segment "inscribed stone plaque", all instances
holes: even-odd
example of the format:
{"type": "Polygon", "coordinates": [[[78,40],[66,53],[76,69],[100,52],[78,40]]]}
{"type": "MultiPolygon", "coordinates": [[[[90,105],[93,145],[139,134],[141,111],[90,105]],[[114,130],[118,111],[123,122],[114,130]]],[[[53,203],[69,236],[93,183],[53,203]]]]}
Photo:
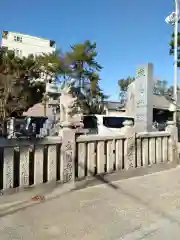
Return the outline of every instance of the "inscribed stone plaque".
{"type": "Polygon", "coordinates": [[[138,67],[136,72],[135,87],[135,126],[136,132],[148,132],[152,131],[153,113],[153,64],[149,63],[138,67]]]}
{"type": "Polygon", "coordinates": [[[3,184],[3,188],[6,189],[13,188],[13,174],[14,176],[13,172],[14,164],[13,160],[14,156],[14,148],[5,148],[4,151],[4,169],[3,184]]]}
{"type": "Polygon", "coordinates": [[[61,155],[61,181],[65,183],[70,182],[73,184],[74,184],[74,170],[75,152],[75,133],[72,129],[64,128],[62,131],[62,136],[63,142],[62,140],[61,155]]]}
{"type": "Polygon", "coordinates": [[[128,169],[131,168],[135,168],[135,133],[130,136],[127,136],[127,140],[126,138],[127,144],[127,164],[125,165],[128,165],[128,169]]]}

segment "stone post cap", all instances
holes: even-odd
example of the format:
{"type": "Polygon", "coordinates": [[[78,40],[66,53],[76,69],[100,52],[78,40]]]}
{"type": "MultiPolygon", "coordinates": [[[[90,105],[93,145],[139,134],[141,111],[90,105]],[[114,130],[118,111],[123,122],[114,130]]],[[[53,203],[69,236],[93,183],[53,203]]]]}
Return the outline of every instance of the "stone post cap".
{"type": "Polygon", "coordinates": [[[176,125],[176,122],[174,121],[167,121],[167,125],[169,126],[176,125]]]}

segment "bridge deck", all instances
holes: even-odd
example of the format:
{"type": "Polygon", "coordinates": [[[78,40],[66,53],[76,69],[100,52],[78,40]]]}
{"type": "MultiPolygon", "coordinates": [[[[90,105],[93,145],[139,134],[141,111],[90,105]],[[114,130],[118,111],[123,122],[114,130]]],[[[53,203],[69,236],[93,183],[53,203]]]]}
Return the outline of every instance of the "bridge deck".
{"type": "Polygon", "coordinates": [[[167,239],[180,240],[180,167],[154,174],[113,182],[109,182],[106,184],[71,192],[52,199],[48,199],[39,203],[30,201],[25,204],[14,202],[14,206],[0,204],[0,231],[1,239],[6,240],[15,239],[34,240],[41,240],[60,239],[65,240],[69,239],[80,240],[115,240],[120,239],[131,240],[144,239],[148,240],[153,239],[167,239]]]}

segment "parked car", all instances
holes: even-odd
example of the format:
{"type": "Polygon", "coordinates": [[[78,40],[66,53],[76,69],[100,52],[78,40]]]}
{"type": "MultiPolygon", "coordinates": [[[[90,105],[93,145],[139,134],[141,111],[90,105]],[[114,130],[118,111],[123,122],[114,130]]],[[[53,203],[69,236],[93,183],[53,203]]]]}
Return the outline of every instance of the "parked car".
{"type": "Polygon", "coordinates": [[[92,134],[107,135],[111,135],[115,133],[121,133],[121,129],[124,125],[123,124],[124,121],[129,120],[133,121],[134,124],[134,118],[130,116],[117,116],[99,115],[84,115],[83,118],[84,129],[87,129],[87,134],[92,134]]]}
{"type": "Polygon", "coordinates": [[[12,138],[29,138],[34,137],[32,138],[41,137],[41,132],[44,126],[44,125],[48,118],[46,117],[35,117],[23,116],[21,117],[8,119],[7,124],[7,138],[11,139],[12,138]]]}

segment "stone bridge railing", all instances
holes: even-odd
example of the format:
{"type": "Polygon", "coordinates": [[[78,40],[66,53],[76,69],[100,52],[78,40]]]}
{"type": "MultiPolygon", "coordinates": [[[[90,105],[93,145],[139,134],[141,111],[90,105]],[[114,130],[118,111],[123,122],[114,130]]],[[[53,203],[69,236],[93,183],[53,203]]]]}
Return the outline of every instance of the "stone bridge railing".
{"type": "Polygon", "coordinates": [[[142,168],[161,163],[166,164],[170,162],[177,161],[177,146],[176,129],[171,121],[165,132],[135,133],[134,127],[127,121],[121,135],[110,136],[86,135],[77,136],[76,131],[65,124],[60,137],[53,137],[33,142],[27,141],[0,141],[0,188],[1,194],[14,190],[27,188],[51,182],[59,183],[63,185],[67,184],[73,188],[77,180],[85,179],[92,176],[105,174],[109,174],[113,172],[124,171],[128,171],[131,169],[142,168]]]}
{"type": "Polygon", "coordinates": [[[134,141],[131,146],[127,144],[129,140],[124,136],[111,136],[106,137],[94,136],[80,136],[77,140],[77,150],[76,175],[77,178],[82,178],[87,176],[91,176],[97,174],[110,173],[116,171],[123,170],[127,170],[131,168],[137,168],[149,166],[153,164],[164,163],[172,160],[171,155],[171,149],[168,143],[170,140],[170,134],[167,132],[155,132],[151,134],[140,133],[142,134],[137,134],[136,138],[132,140],[134,141]]]}
{"type": "Polygon", "coordinates": [[[9,191],[17,188],[24,188],[35,185],[48,182],[53,180],[58,181],[62,180],[61,167],[61,162],[60,155],[62,144],[60,137],[54,137],[36,141],[24,141],[26,140],[18,141],[16,140],[0,141],[0,192],[9,191]]]}
{"type": "MultiPolygon", "coordinates": [[[[77,154],[76,163],[76,178],[80,179],[85,177],[94,175],[98,174],[111,173],[116,171],[127,170],[134,168],[138,168],[150,166],[154,164],[166,163],[178,160],[177,159],[177,154],[175,146],[175,139],[168,130],[164,132],[158,132],[140,133],[136,134],[132,126],[125,126],[125,130],[123,135],[111,136],[83,136],[83,135],[77,138],[76,150],[77,154]]],[[[171,128],[173,123],[170,123],[171,128]]]]}

